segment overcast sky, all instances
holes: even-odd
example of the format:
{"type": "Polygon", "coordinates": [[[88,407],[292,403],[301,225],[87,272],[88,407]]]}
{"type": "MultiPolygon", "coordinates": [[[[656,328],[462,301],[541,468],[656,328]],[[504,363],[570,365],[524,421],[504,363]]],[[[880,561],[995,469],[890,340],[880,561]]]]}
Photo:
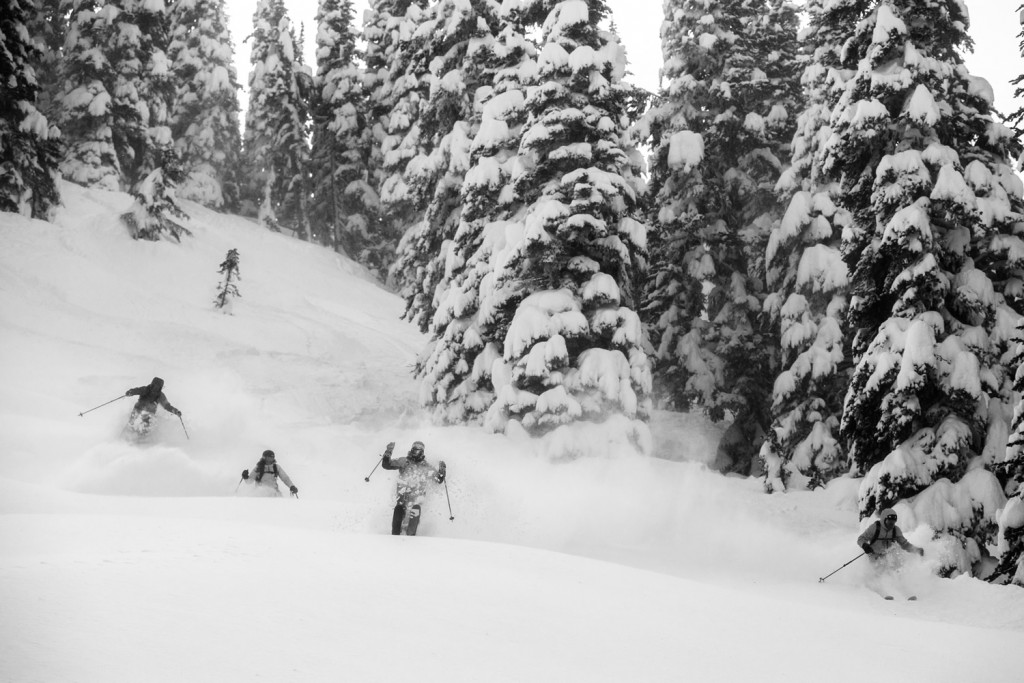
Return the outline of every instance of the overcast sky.
{"type": "MultiPolygon", "coordinates": [[[[996,108],[1008,113],[1023,105],[1024,101],[1014,101],[1009,81],[1024,71],[1024,63],[1018,49],[1016,35],[1020,28],[1016,11],[1018,0],[964,0],[971,15],[971,34],[976,44],[974,53],[966,56],[966,62],[973,74],[988,79],[996,94],[996,108]]],[[[656,90],[661,60],[659,31],[663,16],[661,0],[608,0],[627,50],[634,82],[651,90],[656,90]]],[[[251,33],[252,17],[257,0],[227,0],[237,60],[240,83],[246,88],[248,78],[250,46],[241,42],[251,33]]],[[[284,0],[295,25],[305,24],[307,61],[316,68],[312,56],[315,37],[315,17],[319,0],[284,0]]],[[[357,24],[361,25],[363,11],[369,7],[369,0],[356,0],[357,24]]]]}

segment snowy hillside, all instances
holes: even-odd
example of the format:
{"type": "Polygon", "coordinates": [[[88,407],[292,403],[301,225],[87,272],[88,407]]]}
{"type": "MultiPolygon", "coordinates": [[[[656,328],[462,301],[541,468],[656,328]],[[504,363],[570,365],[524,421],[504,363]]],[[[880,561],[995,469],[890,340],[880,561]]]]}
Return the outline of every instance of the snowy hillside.
{"type": "Polygon", "coordinates": [[[661,458],[586,459],[554,466],[534,456],[527,447],[473,428],[433,428],[422,418],[410,370],[424,338],[399,318],[403,303],[338,254],[188,204],[194,236],[181,244],[131,241],[115,217],[132,203],[129,196],[63,185],[64,206],[54,224],[0,215],[0,681],[540,681],[856,681],[1007,682],[1020,680],[1019,650],[1024,640],[1024,591],[969,579],[939,580],[930,571],[940,553],[923,529],[903,529],[928,554],[908,569],[907,588],[919,601],[884,601],[866,587],[862,559],[820,584],[821,578],[857,555],[856,481],[836,480],[826,491],[765,496],[758,481],[722,476],[707,469],[720,431],[696,419],[659,419],[653,431],[661,458]],[[424,440],[429,461],[446,460],[450,480],[427,501],[419,538],[389,536],[395,474],[375,467],[387,441],[402,455],[414,439],[424,440]],[[182,420],[160,410],[158,432],[149,444],[132,446],[118,437],[133,403],[119,396],[159,375],[182,420]],[[254,498],[239,477],[269,447],[299,488],[299,498],[254,498]],[[231,248],[240,252],[241,297],[229,316],[214,309],[219,264],[231,248]]]}

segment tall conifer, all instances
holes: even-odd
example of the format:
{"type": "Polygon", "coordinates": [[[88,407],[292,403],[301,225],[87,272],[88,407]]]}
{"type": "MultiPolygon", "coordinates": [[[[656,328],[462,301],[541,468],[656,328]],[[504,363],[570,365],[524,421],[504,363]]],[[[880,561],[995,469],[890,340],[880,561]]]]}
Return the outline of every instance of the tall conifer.
{"type": "Polygon", "coordinates": [[[659,395],[675,408],[699,407],[716,421],[730,417],[742,436],[732,454],[734,470],[748,471],[755,451],[770,421],[771,386],[777,367],[775,328],[761,312],[766,295],[764,253],[771,227],[782,212],[773,190],[789,154],[788,146],[801,104],[795,48],[797,21],[792,5],[762,0],[667,0],[662,31],[666,87],[648,122],[656,150],[651,167],[656,249],[645,309],[657,349],[656,377],[659,395]]]}
{"type": "MultiPolygon", "coordinates": [[[[18,212],[38,218],[46,218],[60,201],[58,185],[59,142],[60,132],[37,108],[39,88],[35,75],[35,66],[41,59],[41,50],[32,42],[27,29],[28,14],[24,0],[9,0],[6,11],[0,17],[0,36],[4,37],[0,50],[0,211],[18,212]]],[[[34,10],[30,0],[27,9],[34,10]]]]}
{"type": "Polygon", "coordinates": [[[373,139],[368,117],[362,70],[359,63],[362,57],[356,45],[351,0],[323,0],[319,6],[316,56],[317,68],[313,108],[313,180],[314,198],[311,208],[312,221],[321,241],[343,251],[352,258],[365,265],[383,280],[386,276],[390,255],[380,240],[379,199],[370,177],[369,166],[373,139]]]}
{"type": "Polygon", "coordinates": [[[791,164],[777,183],[777,192],[788,204],[783,218],[774,225],[767,249],[767,283],[771,293],[765,302],[765,309],[780,322],[781,366],[773,388],[772,425],[760,452],[765,471],[765,488],[769,491],[785,490],[794,474],[812,488],[850,469],[839,431],[843,400],[849,379],[849,356],[845,323],[848,300],[849,273],[840,252],[842,231],[849,222],[849,213],[836,205],[837,184],[822,174],[822,145],[831,136],[830,113],[842,93],[842,83],[853,74],[840,66],[840,54],[849,28],[835,13],[823,14],[823,0],[810,0],[806,6],[811,19],[802,39],[807,62],[802,79],[808,102],[800,115],[792,145],[791,164]]]}
{"type": "Polygon", "coordinates": [[[116,8],[94,0],[79,0],[70,5],[69,27],[64,45],[61,78],[63,89],[57,109],[60,115],[59,124],[64,136],[65,150],[60,168],[65,179],[84,186],[108,190],[121,190],[121,168],[113,137],[114,126],[111,61],[107,49],[111,41],[111,23],[107,17],[116,8]]]}
{"type": "Polygon", "coordinates": [[[436,309],[430,324],[431,344],[417,368],[424,381],[424,399],[441,422],[460,423],[479,421],[495,400],[491,374],[495,361],[501,359],[501,349],[511,316],[508,297],[515,297],[516,287],[498,280],[494,260],[506,250],[511,221],[524,207],[511,188],[511,180],[517,159],[522,129],[526,119],[524,77],[535,65],[536,48],[525,36],[518,6],[505,5],[495,41],[473,50],[480,71],[490,73],[492,84],[477,87],[473,105],[474,134],[470,146],[469,166],[461,187],[461,214],[444,263],[443,286],[437,294],[436,309]]]}
{"type": "Polygon", "coordinates": [[[525,16],[536,17],[542,30],[536,70],[531,75],[525,106],[527,117],[520,144],[520,158],[512,177],[512,190],[526,208],[517,219],[506,248],[496,259],[495,280],[514,290],[502,302],[514,312],[504,333],[502,364],[495,363],[493,382],[498,396],[486,420],[491,429],[542,437],[544,450],[558,458],[625,448],[650,451],[649,433],[644,422],[649,413],[650,374],[637,307],[641,280],[646,266],[646,228],[641,219],[640,157],[626,140],[630,112],[635,110],[636,90],[623,83],[626,56],[616,37],[599,27],[609,14],[605,1],[537,0],[525,4],[525,16]]]}
{"type": "Polygon", "coordinates": [[[986,82],[967,73],[960,52],[970,46],[965,9],[959,0],[879,0],[855,4],[859,15],[845,17],[852,30],[843,52],[843,65],[854,71],[833,114],[823,170],[840,183],[839,200],[853,217],[843,247],[853,282],[850,313],[856,366],[844,406],[842,432],[849,444],[854,471],[865,476],[860,492],[860,513],[864,518],[901,501],[908,501],[918,520],[961,541],[962,551],[944,559],[945,572],[970,571],[996,533],[996,515],[1006,499],[991,467],[1004,455],[1014,368],[1002,362],[1021,314],[1020,283],[1024,280],[1020,182],[1008,164],[1016,145],[1011,131],[992,118],[992,91],[986,82]]]}
{"type": "Polygon", "coordinates": [[[258,217],[261,224],[273,231],[285,227],[304,239],[311,240],[313,236],[308,213],[309,186],[308,99],[312,85],[312,76],[301,60],[301,49],[282,0],[259,0],[253,19],[252,49],[250,60],[252,67],[249,78],[250,97],[243,143],[248,165],[253,174],[248,196],[258,207],[258,217]]]}
{"type": "MultiPolygon", "coordinates": [[[[367,114],[373,142],[370,148],[369,175],[372,185],[381,198],[378,241],[387,247],[389,267],[393,265],[398,244],[408,230],[422,218],[422,207],[417,210],[402,177],[407,163],[418,151],[414,144],[420,103],[428,97],[428,65],[413,48],[413,39],[428,4],[427,0],[371,0],[363,34],[366,42],[366,80],[367,114]]],[[[399,291],[410,283],[402,282],[402,272],[391,271],[388,278],[399,291]]]]}
{"type": "Polygon", "coordinates": [[[234,63],[234,45],[228,27],[224,0],[175,0],[171,12],[172,32],[168,55],[175,79],[176,92],[170,119],[175,145],[181,159],[183,180],[178,190],[179,197],[196,201],[206,206],[237,211],[239,207],[239,184],[241,152],[241,134],[239,120],[238,80],[234,63]]]}

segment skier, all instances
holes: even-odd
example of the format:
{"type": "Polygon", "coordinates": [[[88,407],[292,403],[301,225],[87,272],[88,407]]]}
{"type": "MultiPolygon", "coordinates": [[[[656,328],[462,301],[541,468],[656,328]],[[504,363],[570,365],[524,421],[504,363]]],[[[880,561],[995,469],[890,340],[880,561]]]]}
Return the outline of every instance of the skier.
{"type": "Polygon", "coordinates": [[[247,480],[252,478],[259,492],[265,492],[265,495],[280,496],[281,492],[278,487],[278,477],[283,481],[293,495],[297,495],[298,490],[286,473],[276,462],[275,453],[271,450],[264,450],[261,458],[253,469],[252,473],[247,469],[242,471],[242,479],[247,480]]]}
{"type": "MultiPolygon", "coordinates": [[[[887,599],[893,599],[886,586],[901,583],[898,579],[903,566],[903,556],[901,550],[923,556],[925,550],[910,543],[896,524],[897,514],[892,508],[882,509],[879,520],[875,521],[864,530],[857,539],[858,544],[868,556],[871,562],[873,576],[869,578],[869,582],[887,599]]],[[[907,599],[917,599],[914,595],[907,599]]]]}
{"type": "Polygon", "coordinates": [[[141,437],[146,435],[152,427],[152,419],[156,411],[158,402],[167,411],[179,417],[183,413],[171,405],[162,391],[164,381],[158,377],[154,377],[149,385],[132,388],[126,391],[125,396],[135,396],[139,397],[133,409],[126,427],[141,437]]]}
{"type": "Polygon", "coordinates": [[[407,535],[414,536],[417,530],[421,511],[421,505],[426,493],[427,484],[431,481],[441,484],[445,481],[446,465],[444,461],[440,461],[436,469],[425,460],[424,443],[415,440],[406,456],[395,460],[391,458],[395,443],[388,443],[382,459],[382,467],[386,470],[398,470],[397,499],[392,522],[392,535],[400,535],[403,519],[408,511],[409,517],[406,530],[407,535]]]}

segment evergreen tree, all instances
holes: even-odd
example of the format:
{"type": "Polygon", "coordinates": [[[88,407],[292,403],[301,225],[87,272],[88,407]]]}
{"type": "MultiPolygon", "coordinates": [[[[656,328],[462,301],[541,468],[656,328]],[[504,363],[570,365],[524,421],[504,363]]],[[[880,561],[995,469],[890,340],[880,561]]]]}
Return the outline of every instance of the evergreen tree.
{"type": "Polygon", "coordinates": [[[121,6],[114,38],[114,107],[115,117],[114,140],[125,182],[137,202],[124,217],[136,238],[157,239],[166,232],[178,240],[182,234],[191,234],[178,220],[187,217],[177,204],[175,193],[182,176],[170,126],[170,115],[176,92],[176,86],[166,52],[170,42],[170,19],[164,0],[120,0],[121,6]]]}
{"type": "Polygon", "coordinates": [[[112,89],[112,67],[108,48],[112,42],[113,16],[117,11],[116,6],[93,0],[72,0],[67,6],[70,12],[69,27],[65,43],[61,77],[64,87],[58,107],[60,113],[59,124],[65,140],[65,152],[60,168],[65,179],[84,186],[108,190],[121,190],[121,168],[113,137],[115,122],[112,89]]]}
{"type": "Polygon", "coordinates": [[[563,457],[627,448],[650,451],[649,433],[644,422],[649,413],[650,374],[637,307],[640,281],[646,265],[646,226],[639,220],[642,183],[638,178],[639,154],[625,142],[630,112],[636,110],[636,91],[623,83],[625,55],[615,36],[598,28],[609,12],[604,1],[537,0],[523,4],[525,17],[543,17],[540,52],[528,86],[527,114],[511,188],[525,209],[511,226],[507,249],[495,257],[495,281],[500,288],[510,287],[500,305],[515,308],[504,336],[502,365],[497,363],[492,379],[497,395],[485,422],[497,431],[543,437],[542,447],[552,456],[563,457]]]}
{"type": "MultiPolygon", "coordinates": [[[[1007,120],[1009,124],[1014,126],[1019,129],[1024,128],[1024,106],[1022,106],[1010,114],[1007,120]]],[[[1011,84],[1015,86],[1014,93],[1014,99],[1024,99],[1024,73],[1023,73],[1012,79],[1011,84]]],[[[1018,45],[1021,58],[1024,59],[1024,19],[1020,21],[1021,30],[1017,34],[1019,41],[1018,45]]],[[[1017,8],[1017,12],[1020,17],[1024,18],[1024,4],[1023,2],[1017,8]]]]}
{"type": "MultiPolygon", "coordinates": [[[[990,578],[995,581],[1009,581],[1019,586],[1024,586],[1024,400],[1018,398],[1015,408],[1006,452],[1002,461],[994,468],[1009,499],[998,519],[998,547],[1000,559],[990,578]]],[[[1018,369],[1013,385],[1018,396],[1024,396],[1024,327],[1019,326],[1015,340],[1016,344],[1012,365],[1018,369]]],[[[1008,122],[1019,129],[1024,126],[1024,106],[1010,114],[1008,122]]],[[[1015,98],[1024,97],[1024,73],[1013,80],[1015,98]]],[[[1020,55],[1024,58],[1024,20],[1018,35],[1020,55]]],[[[1016,9],[1024,18],[1024,3],[1016,9]]]]}
{"type": "Polygon", "coordinates": [[[841,7],[852,31],[843,51],[843,66],[854,71],[831,118],[833,133],[825,149],[824,171],[840,183],[839,200],[853,218],[842,245],[853,283],[850,310],[856,368],[844,404],[842,434],[848,441],[855,472],[866,475],[859,492],[862,518],[907,499],[920,521],[961,541],[962,551],[945,560],[943,572],[968,571],[995,535],[996,515],[1006,498],[991,468],[1004,452],[1014,368],[1003,362],[1019,315],[1024,245],[1020,235],[1021,183],[1007,163],[1016,146],[1011,131],[992,119],[992,88],[966,71],[960,54],[970,46],[967,12],[958,0],[878,0],[856,3],[857,17],[841,7]]]}
{"type": "Polygon", "coordinates": [[[773,421],[760,453],[764,466],[766,491],[784,490],[795,474],[813,488],[850,468],[839,432],[843,399],[849,379],[847,346],[844,325],[848,301],[848,268],[841,258],[841,231],[849,222],[849,214],[835,205],[838,185],[822,175],[821,148],[831,134],[829,120],[832,107],[837,103],[845,80],[852,74],[840,67],[840,54],[848,28],[835,13],[823,14],[823,0],[811,0],[806,6],[811,19],[802,40],[808,62],[802,77],[808,104],[799,117],[793,142],[791,164],[777,183],[777,192],[789,204],[783,219],[773,227],[767,250],[767,282],[771,291],[764,308],[779,320],[783,369],[774,382],[773,421]]]}
{"type": "MultiPolygon", "coordinates": [[[[414,37],[424,17],[427,0],[371,0],[369,13],[364,29],[364,38],[367,44],[366,71],[367,114],[373,138],[369,163],[371,183],[380,196],[381,206],[380,242],[388,246],[390,261],[403,235],[422,218],[422,207],[415,207],[403,177],[407,163],[419,152],[414,142],[418,139],[419,106],[429,95],[429,73],[426,58],[416,52],[414,37]]],[[[399,280],[395,284],[400,291],[407,283],[399,280]]],[[[389,273],[390,278],[400,277],[401,272],[389,273]]]]}
{"type": "Polygon", "coordinates": [[[180,242],[180,236],[193,234],[181,223],[188,216],[177,204],[174,193],[177,178],[181,178],[175,166],[167,170],[172,159],[167,159],[164,164],[153,168],[148,175],[135,185],[131,192],[136,201],[129,211],[121,215],[122,220],[128,228],[133,238],[157,241],[166,234],[180,242]],[[169,175],[176,180],[169,180],[169,175]]]}
{"type": "Polygon", "coordinates": [[[38,87],[36,104],[36,108],[51,122],[59,121],[60,113],[59,107],[63,85],[61,78],[61,65],[64,46],[69,28],[70,0],[33,0],[29,2],[22,2],[23,9],[34,5],[35,11],[27,11],[25,21],[28,32],[38,49],[34,62],[34,70],[38,87]]]}
{"type": "Polygon", "coordinates": [[[241,144],[237,75],[234,65],[234,45],[228,28],[224,0],[175,0],[171,10],[172,33],[168,54],[175,79],[176,90],[170,122],[176,149],[181,159],[183,179],[177,195],[206,206],[237,211],[239,207],[239,187],[241,144]]]}
{"type": "Polygon", "coordinates": [[[441,0],[425,12],[414,38],[406,48],[428,64],[429,98],[419,102],[419,118],[407,138],[406,148],[419,150],[406,167],[400,184],[410,206],[422,213],[422,219],[407,232],[401,243],[393,269],[403,286],[401,292],[406,301],[405,317],[425,332],[430,329],[437,303],[446,288],[446,268],[462,209],[460,193],[469,163],[471,142],[479,126],[479,113],[474,109],[477,90],[492,83],[495,76],[487,58],[492,52],[498,21],[498,5],[492,0],[441,0]]]}
{"type": "Polygon", "coordinates": [[[39,90],[33,65],[40,60],[40,50],[30,39],[26,24],[32,6],[23,4],[26,0],[9,0],[6,11],[0,17],[0,34],[5,38],[0,45],[0,211],[19,212],[33,217],[45,219],[60,201],[57,179],[60,131],[35,107],[39,90]]]}
{"type": "MultiPolygon", "coordinates": [[[[1005,455],[994,469],[1009,499],[998,517],[997,547],[1000,555],[999,562],[989,578],[994,581],[1009,581],[1024,588],[1024,400],[1018,399],[1015,409],[1005,455]]],[[[1014,386],[1018,396],[1024,396],[1024,326],[1018,328],[1015,353],[1012,363],[1017,369],[1014,386]]]]}
{"type": "Polygon", "coordinates": [[[793,6],[772,0],[668,0],[662,32],[667,85],[648,125],[656,148],[651,166],[656,254],[645,310],[657,348],[656,376],[660,393],[676,408],[700,407],[716,422],[730,415],[744,436],[733,455],[735,470],[748,471],[755,450],[770,421],[771,385],[778,363],[774,340],[778,332],[761,313],[766,296],[764,254],[771,226],[782,213],[773,190],[783,168],[801,104],[795,46],[797,20],[793,6]]]}
{"type": "Polygon", "coordinates": [[[249,167],[253,170],[253,183],[249,190],[251,198],[259,207],[259,222],[273,231],[285,226],[304,239],[313,240],[308,210],[310,154],[307,139],[309,119],[307,83],[311,84],[311,74],[301,61],[301,48],[295,37],[283,0],[259,0],[253,19],[252,49],[250,61],[253,67],[249,77],[250,100],[246,118],[244,148],[249,167]]]}
{"type": "Polygon", "coordinates": [[[214,301],[215,307],[227,313],[231,312],[231,305],[234,298],[242,298],[236,283],[240,280],[239,254],[237,249],[230,249],[227,253],[225,259],[219,266],[219,272],[223,277],[214,301]]]}
{"type": "Polygon", "coordinates": [[[461,190],[461,214],[444,263],[443,286],[438,293],[435,312],[430,327],[431,341],[417,369],[423,380],[425,402],[432,407],[436,418],[445,423],[478,422],[496,399],[490,373],[496,360],[501,360],[501,349],[511,316],[508,298],[516,293],[516,288],[496,281],[493,261],[506,250],[509,221],[523,208],[511,190],[511,180],[526,117],[523,73],[533,67],[536,49],[525,37],[517,5],[505,5],[496,39],[473,49],[474,63],[482,73],[490,73],[493,84],[477,87],[473,115],[475,133],[470,148],[470,159],[461,190]]]}
{"type": "Polygon", "coordinates": [[[315,92],[313,139],[313,169],[314,199],[311,208],[312,221],[321,241],[343,251],[352,258],[365,265],[381,279],[385,279],[390,256],[379,238],[379,198],[370,181],[369,164],[373,138],[367,116],[362,72],[358,62],[361,57],[355,43],[356,36],[352,27],[353,13],[351,0],[322,0],[318,11],[317,52],[318,71],[315,92]]]}
{"type": "Polygon", "coordinates": [[[176,204],[173,192],[181,176],[168,119],[175,88],[165,50],[169,42],[168,16],[163,0],[111,0],[101,5],[88,0],[72,4],[71,25],[65,46],[64,91],[61,101],[62,122],[68,147],[61,168],[66,178],[87,186],[113,190],[126,188],[136,197],[136,205],[122,217],[135,238],[157,239],[164,231],[176,238],[187,231],[175,220],[184,216],[176,204]]]}
{"type": "Polygon", "coordinates": [[[112,133],[124,184],[128,189],[145,180],[171,148],[170,130],[167,124],[170,103],[174,95],[173,83],[164,50],[168,43],[168,24],[164,1],[151,2],[146,0],[108,0],[102,11],[110,10],[110,24],[109,43],[105,46],[112,80],[106,89],[111,93],[112,133]]]}

